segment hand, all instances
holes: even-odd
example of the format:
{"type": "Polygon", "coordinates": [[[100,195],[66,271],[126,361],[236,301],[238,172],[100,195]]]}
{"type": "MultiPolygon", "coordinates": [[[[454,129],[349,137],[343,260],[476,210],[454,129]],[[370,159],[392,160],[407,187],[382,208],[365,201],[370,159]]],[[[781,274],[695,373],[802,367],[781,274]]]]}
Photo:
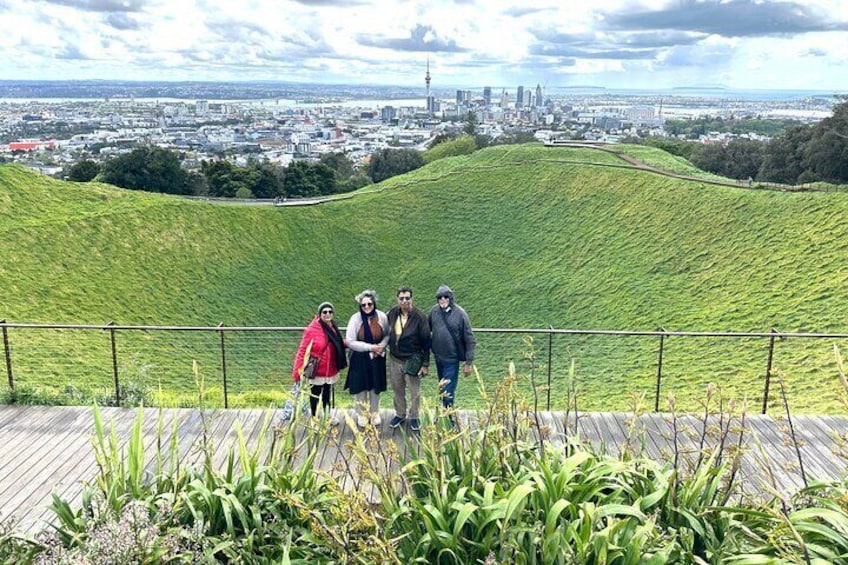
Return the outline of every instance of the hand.
{"type": "Polygon", "coordinates": [[[472,370],[472,365],[465,365],[463,371],[464,375],[468,376],[469,375],[471,374],[472,370]]]}
{"type": "Polygon", "coordinates": [[[382,356],[384,349],[384,347],[378,344],[374,344],[376,345],[373,345],[372,351],[374,354],[378,356],[382,356]]]}
{"type": "Polygon", "coordinates": [[[426,376],[429,372],[429,370],[428,366],[422,366],[421,370],[419,372],[419,376],[424,377],[422,376],[426,376]]]}

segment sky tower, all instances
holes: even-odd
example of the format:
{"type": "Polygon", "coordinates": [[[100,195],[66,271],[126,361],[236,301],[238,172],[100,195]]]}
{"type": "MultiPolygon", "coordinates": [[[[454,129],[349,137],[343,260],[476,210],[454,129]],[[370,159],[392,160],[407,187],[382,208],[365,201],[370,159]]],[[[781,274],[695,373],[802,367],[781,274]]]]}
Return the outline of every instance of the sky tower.
{"type": "Polygon", "coordinates": [[[431,78],[429,70],[429,55],[427,58],[427,64],[425,77],[426,91],[426,102],[427,114],[431,116],[433,105],[431,100],[430,87],[431,78]]]}

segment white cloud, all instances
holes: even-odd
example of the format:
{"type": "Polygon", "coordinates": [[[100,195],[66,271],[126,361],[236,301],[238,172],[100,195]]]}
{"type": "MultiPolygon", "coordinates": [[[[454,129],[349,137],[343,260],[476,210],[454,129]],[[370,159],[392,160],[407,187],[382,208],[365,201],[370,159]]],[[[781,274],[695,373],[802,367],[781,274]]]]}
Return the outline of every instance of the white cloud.
{"type": "Polygon", "coordinates": [[[773,87],[848,90],[848,3],[843,0],[613,0],[462,1],[270,0],[38,0],[0,0],[4,33],[0,35],[0,76],[7,79],[51,79],[290,80],[306,82],[359,82],[414,85],[423,83],[423,65],[429,55],[434,86],[515,85],[548,82],[552,85],[601,84],[608,86],[654,87],[720,83],[733,87],[773,87]]]}

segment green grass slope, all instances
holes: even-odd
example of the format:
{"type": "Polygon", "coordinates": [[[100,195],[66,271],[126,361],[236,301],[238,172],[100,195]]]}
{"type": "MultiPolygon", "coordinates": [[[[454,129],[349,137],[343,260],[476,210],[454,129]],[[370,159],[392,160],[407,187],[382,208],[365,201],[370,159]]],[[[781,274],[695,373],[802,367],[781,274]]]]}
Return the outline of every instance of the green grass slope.
{"type": "MultiPolygon", "coordinates": [[[[419,307],[429,307],[439,283],[450,284],[478,327],[538,327],[651,330],[662,326],[669,330],[846,331],[848,310],[842,289],[848,277],[846,262],[848,195],[833,193],[782,193],[706,185],[606,165],[622,163],[615,156],[591,149],[549,148],[531,145],[488,148],[471,155],[439,160],[415,172],[385,181],[376,192],[318,206],[277,208],[213,204],[121,190],[101,185],[57,182],[13,166],[0,166],[0,317],[9,321],[189,325],[304,325],[322,299],[335,302],[342,324],[354,310],[353,294],[366,287],[377,288],[387,309],[398,284],[412,283],[419,307]]],[[[609,402],[607,387],[635,390],[653,388],[657,342],[633,338],[559,338],[554,345],[555,398],[561,397],[572,358],[587,407],[627,407],[626,393],[609,402]]],[[[736,341],[667,339],[664,364],[665,386],[693,402],[706,381],[720,381],[734,394],[758,396],[765,367],[765,340],[736,341]]],[[[832,342],[780,343],[774,366],[787,377],[795,406],[812,410],[834,407],[832,342]]],[[[526,349],[517,338],[481,336],[481,363],[493,374],[526,349]]],[[[48,379],[45,373],[31,378],[57,382],[60,372],[48,379]]],[[[268,368],[269,384],[281,375],[268,368]]]]}

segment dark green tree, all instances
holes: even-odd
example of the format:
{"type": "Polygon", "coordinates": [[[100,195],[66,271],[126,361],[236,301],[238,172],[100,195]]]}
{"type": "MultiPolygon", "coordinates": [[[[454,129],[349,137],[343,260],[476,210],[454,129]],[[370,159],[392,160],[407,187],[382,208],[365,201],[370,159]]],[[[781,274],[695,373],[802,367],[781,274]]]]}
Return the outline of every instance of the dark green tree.
{"type": "Polygon", "coordinates": [[[68,180],[76,182],[87,182],[92,180],[100,173],[101,169],[99,164],[91,160],[86,159],[76,163],[68,170],[68,180]]]}
{"type": "Polygon", "coordinates": [[[475,135],[477,132],[477,121],[476,114],[470,110],[466,115],[464,122],[463,128],[463,132],[467,135],[475,135]]]}
{"type": "Polygon", "coordinates": [[[797,126],[787,130],[784,134],[771,140],[764,149],[763,161],[757,179],[766,181],[790,184],[796,184],[807,166],[804,161],[804,146],[812,139],[813,129],[808,126],[797,126]]]}
{"type": "Polygon", "coordinates": [[[757,176],[763,162],[764,143],[743,139],[735,139],[726,144],[716,143],[703,145],[693,153],[690,159],[692,163],[703,170],[723,176],[740,180],[755,179],[757,176]]]}
{"type": "Polygon", "coordinates": [[[324,164],[334,171],[336,178],[339,183],[343,182],[354,174],[354,170],[353,163],[342,153],[333,152],[324,154],[319,158],[319,163],[324,164]]]}
{"type": "Polygon", "coordinates": [[[387,148],[372,154],[369,166],[369,175],[374,182],[377,183],[392,177],[417,169],[424,165],[424,159],[420,152],[410,149],[395,149],[387,148]]]}
{"type": "Polygon", "coordinates": [[[207,181],[209,194],[218,197],[234,197],[240,188],[244,188],[249,189],[245,182],[244,176],[240,168],[229,162],[224,160],[209,162],[204,161],[201,165],[202,171],[207,181]]]}
{"type": "Polygon", "coordinates": [[[158,147],[140,147],[127,154],[116,157],[103,163],[102,178],[104,182],[129,189],[176,194],[182,193],[186,190],[185,173],[181,168],[177,153],[158,147]]]}
{"type": "Polygon", "coordinates": [[[762,165],[765,143],[758,141],[743,139],[737,139],[729,142],[726,147],[728,157],[725,166],[723,174],[728,177],[741,180],[752,179],[756,178],[762,165]]]}
{"type": "Polygon", "coordinates": [[[294,162],[286,169],[285,182],[285,191],[288,196],[305,197],[327,195],[336,192],[336,180],[334,172],[326,165],[320,163],[312,164],[300,160],[294,162]]]}
{"type": "Polygon", "coordinates": [[[252,192],[256,198],[273,198],[284,195],[283,176],[277,171],[276,167],[266,163],[256,163],[250,166],[248,173],[250,181],[248,184],[252,192]]]}
{"type": "MultiPolygon", "coordinates": [[[[814,126],[812,138],[806,143],[803,151],[807,174],[801,177],[807,176],[811,180],[819,180],[834,183],[848,183],[848,102],[844,102],[834,108],[833,115],[823,120],[814,126]]],[[[807,178],[800,178],[800,182],[808,182],[807,178]]]]}
{"type": "Polygon", "coordinates": [[[185,175],[185,189],[182,194],[184,194],[200,196],[209,194],[208,185],[205,175],[195,172],[190,172],[185,175]]]}

